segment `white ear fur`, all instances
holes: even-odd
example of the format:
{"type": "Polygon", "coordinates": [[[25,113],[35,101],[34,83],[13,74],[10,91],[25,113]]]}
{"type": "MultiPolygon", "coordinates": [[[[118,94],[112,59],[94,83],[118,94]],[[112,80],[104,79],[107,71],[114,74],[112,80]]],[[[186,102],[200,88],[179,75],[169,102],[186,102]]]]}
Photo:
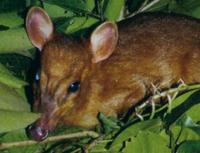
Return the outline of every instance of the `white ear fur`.
{"type": "Polygon", "coordinates": [[[51,39],[51,38],[53,34],[53,25],[51,20],[47,13],[42,9],[38,7],[32,7],[29,11],[26,18],[26,27],[29,38],[34,46],[38,48],[40,50],[42,50],[43,47],[46,42],[51,39]]]}
{"type": "Polygon", "coordinates": [[[102,24],[95,29],[90,38],[90,46],[93,58],[92,57],[92,61],[93,63],[97,63],[108,58],[113,52],[115,50],[118,40],[118,29],[116,24],[112,22],[106,22],[102,24]]]}

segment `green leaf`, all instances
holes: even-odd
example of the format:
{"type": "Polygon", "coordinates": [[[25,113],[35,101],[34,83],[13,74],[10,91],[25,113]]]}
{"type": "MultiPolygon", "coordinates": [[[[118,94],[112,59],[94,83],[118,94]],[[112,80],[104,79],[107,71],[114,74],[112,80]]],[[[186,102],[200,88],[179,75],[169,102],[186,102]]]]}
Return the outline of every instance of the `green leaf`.
{"type": "Polygon", "coordinates": [[[111,117],[106,117],[103,113],[99,113],[98,118],[100,122],[102,125],[103,129],[105,133],[109,133],[113,131],[115,129],[120,129],[119,123],[118,120],[111,117]]]}
{"type": "Polygon", "coordinates": [[[23,24],[24,22],[23,18],[20,17],[17,13],[18,12],[10,12],[8,13],[4,13],[0,14],[0,25],[1,25],[11,28],[17,27],[23,24]]]}
{"type": "Polygon", "coordinates": [[[200,19],[200,6],[196,8],[194,10],[193,8],[192,15],[194,17],[200,19]]]}
{"type": "Polygon", "coordinates": [[[26,32],[24,28],[14,28],[16,29],[11,29],[3,31],[0,31],[0,53],[16,53],[23,54],[24,56],[24,52],[29,52],[26,50],[33,48],[33,47],[29,40],[26,32]]]}
{"type": "Polygon", "coordinates": [[[181,14],[183,14],[191,16],[193,15],[193,11],[200,6],[200,1],[196,0],[189,0],[191,1],[185,0],[180,0],[178,1],[171,1],[171,3],[169,5],[169,11],[171,11],[181,14]]]}
{"type": "Polygon", "coordinates": [[[20,80],[12,75],[10,71],[5,68],[1,63],[0,65],[0,83],[3,83],[11,87],[18,88],[20,88],[24,86],[25,85],[27,85],[27,83],[21,80],[20,80]]]}
{"type": "Polygon", "coordinates": [[[75,18],[71,18],[70,20],[63,19],[67,21],[65,22],[64,20],[64,23],[60,25],[59,24],[58,30],[62,31],[68,34],[71,33],[77,32],[77,31],[91,27],[92,25],[98,22],[98,20],[94,18],[90,17],[73,17],[75,18]]]}
{"type": "Polygon", "coordinates": [[[195,104],[197,105],[192,106],[185,114],[192,118],[193,122],[195,122],[196,123],[200,121],[200,114],[199,116],[200,108],[200,104],[195,104]]]}
{"type": "Polygon", "coordinates": [[[182,95],[178,96],[175,100],[172,101],[171,109],[173,109],[177,107],[178,106],[179,106],[187,100],[191,98],[193,94],[200,92],[199,91],[199,89],[194,89],[196,90],[192,90],[187,92],[182,95]]]}
{"type": "Polygon", "coordinates": [[[51,4],[47,3],[44,2],[44,8],[46,12],[47,12],[50,17],[55,18],[62,17],[66,16],[65,9],[63,9],[63,8],[56,5],[51,4]]]}
{"type": "Polygon", "coordinates": [[[193,106],[196,104],[198,104],[200,101],[200,96],[199,89],[195,89],[197,90],[193,90],[186,93],[180,96],[170,103],[172,104],[171,109],[172,109],[171,113],[167,114],[165,118],[165,122],[166,126],[169,126],[178,120],[181,116],[182,115],[193,106]]]}
{"type": "Polygon", "coordinates": [[[147,131],[140,131],[140,133],[136,136],[138,137],[132,137],[130,141],[131,142],[126,142],[124,150],[123,149],[122,153],[171,153],[170,149],[166,146],[168,145],[167,141],[157,134],[147,131]]]}
{"type": "Polygon", "coordinates": [[[93,10],[95,6],[95,1],[93,0],[86,0],[85,2],[87,7],[89,10],[93,10]]]}
{"type": "Polygon", "coordinates": [[[38,114],[33,113],[29,112],[15,111],[4,110],[0,109],[0,133],[3,133],[15,130],[24,128],[28,125],[35,121],[37,119],[38,119],[40,115],[38,114]]]}
{"type": "Polygon", "coordinates": [[[187,89],[188,91],[196,89],[200,89],[200,84],[193,84],[195,85],[191,85],[187,86],[187,89]]]}
{"type": "Polygon", "coordinates": [[[146,130],[148,131],[159,132],[162,126],[162,123],[160,119],[152,119],[154,120],[143,121],[129,126],[125,129],[116,137],[111,145],[111,149],[115,149],[115,147],[120,145],[121,146],[123,142],[127,140],[131,137],[137,136],[137,135],[140,131],[144,131],[146,130]]]}
{"type": "Polygon", "coordinates": [[[60,1],[56,0],[46,0],[45,2],[50,4],[57,5],[60,7],[62,7],[62,8],[76,12],[77,11],[83,11],[78,13],[84,13],[85,11],[89,11],[89,9],[87,7],[86,3],[82,0],[58,0],[60,1]]]}
{"type": "Polygon", "coordinates": [[[125,0],[124,2],[124,0],[116,0],[118,1],[114,0],[108,0],[108,2],[106,6],[106,8],[104,14],[104,15],[107,19],[111,21],[115,21],[119,18],[120,14],[121,11],[124,5],[125,0]]]}
{"type": "MultiPolygon", "coordinates": [[[[187,140],[200,140],[200,133],[198,133],[197,129],[190,128],[178,126],[173,126],[175,127],[171,128],[171,130],[175,139],[179,138],[177,139],[179,140],[175,143],[179,144],[187,140]]],[[[198,127],[199,128],[200,130],[200,127],[198,127]]]]}
{"type": "Polygon", "coordinates": [[[178,125],[184,127],[189,127],[196,126],[196,125],[193,121],[191,117],[187,116],[185,113],[177,120],[175,125],[178,125]]]}
{"type": "Polygon", "coordinates": [[[0,83],[0,109],[7,110],[24,111],[30,111],[30,106],[27,101],[25,97],[20,92],[13,88],[11,88],[5,85],[0,83]]]}
{"type": "Polygon", "coordinates": [[[183,143],[178,147],[178,148],[176,153],[200,153],[200,141],[187,141],[183,143]]]}

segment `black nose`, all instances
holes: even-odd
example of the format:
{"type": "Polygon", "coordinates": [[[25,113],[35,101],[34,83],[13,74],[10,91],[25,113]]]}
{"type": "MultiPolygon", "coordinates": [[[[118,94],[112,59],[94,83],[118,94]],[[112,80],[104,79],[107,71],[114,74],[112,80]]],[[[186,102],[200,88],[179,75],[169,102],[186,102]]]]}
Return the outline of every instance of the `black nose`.
{"type": "Polygon", "coordinates": [[[47,138],[48,134],[48,130],[46,130],[42,128],[35,123],[32,124],[28,126],[26,132],[27,130],[27,135],[32,139],[36,141],[42,141],[47,138]]]}

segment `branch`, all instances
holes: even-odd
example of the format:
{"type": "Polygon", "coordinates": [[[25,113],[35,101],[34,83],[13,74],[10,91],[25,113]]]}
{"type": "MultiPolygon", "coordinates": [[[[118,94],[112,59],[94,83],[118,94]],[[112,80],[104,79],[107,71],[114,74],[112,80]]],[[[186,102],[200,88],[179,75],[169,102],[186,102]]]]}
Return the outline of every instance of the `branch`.
{"type": "Polygon", "coordinates": [[[145,108],[149,106],[152,106],[152,112],[150,118],[153,118],[154,114],[162,110],[167,107],[166,105],[156,110],[155,109],[155,103],[159,102],[161,98],[167,98],[167,102],[169,103],[168,112],[172,111],[171,110],[170,105],[172,101],[176,98],[179,93],[185,92],[191,90],[199,89],[200,88],[200,84],[191,85],[189,86],[181,82],[181,83],[178,87],[169,89],[169,90],[164,91],[160,93],[159,92],[151,97],[147,100],[145,101],[140,105],[136,107],[135,106],[135,111],[128,119],[128,121],[130,121],[135,118],[136,115],[140,120],[143,120],[143,117],[142,113],[145,108]]]}
{"type": "Polygon", "coordinates": [[[173,88],[162,92],[152,96],[151,98],[150,96],[150,99],[146,101],[137,107],[137,109],[142,109],[146,107],[148,105],[152,103],[152,101],[154,102],[159,100],[160,99],[168,96],[169,95],[175,95],[173,94],[177,95],[177,93],[183,92],[187,90],[188,90],[189,86],[185,85],[181,85],[176,88],[173,88]]]}
{"type": "Polygon", "coordinates": [[[133,13],[128,15],[126,18],[129,18],[134,16],[139,13],[143,12],[147,10],[154,5],[160,1],[161,0],[154,0],[147,4],[148,0],[145,0],[141,7],[138,9],[139,10],[133,13]]]}
{"type": "MultiPolygon", "coordinates": [[[[81,138],[86,137],[90,137],[95,138],[99,137],[99,134],[93,131],[82,131],[84,132],[79,132],[70,134],[55,136],[50,137],[45,140],[39,143],[42,144],[50,142],[59,141],[67,139],[81,138]]],[[[15,147],[26,146],[31,145],[38,144],[38,142],[32,140],[28,140],[26,141],[10,142],[4,143],[0,143],[0,150],[3,149],[5,149],[15,147]]]]}
{"type": "Polygon", "coordinates": [[[154,5],[160,1],[161,0],[155,0],[151,2],[145,6],[140,9],[140,12],[146,11],[147,10],[154,5]]]}

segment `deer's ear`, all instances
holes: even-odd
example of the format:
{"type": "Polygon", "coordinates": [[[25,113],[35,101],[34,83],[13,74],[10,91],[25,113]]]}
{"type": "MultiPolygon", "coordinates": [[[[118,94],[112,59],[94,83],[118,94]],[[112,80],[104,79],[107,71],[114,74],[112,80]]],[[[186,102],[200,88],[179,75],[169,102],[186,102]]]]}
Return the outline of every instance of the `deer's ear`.
{"type": "Polygon", "coordinates": [[[26,18],[26,28],[29,38],[33,45],[39,49],[40,50],[42,50],[43,47],[46,42],[52,38],[53,32],[53,26],[52,22],[50,18],[44,10],[38,7],[32,7],[29,11],[26,18]]]}
{"type": "Polygon", "coordinates": [[[113,52],[115,50],[118,40],[118,31],[117,26],[115,23],[111,22],[106,22],[102,24],[95,29],[90,38],[90,47],[92,54],[92,61],[93,63],[97,63],[108,58],[113,52]]]}

